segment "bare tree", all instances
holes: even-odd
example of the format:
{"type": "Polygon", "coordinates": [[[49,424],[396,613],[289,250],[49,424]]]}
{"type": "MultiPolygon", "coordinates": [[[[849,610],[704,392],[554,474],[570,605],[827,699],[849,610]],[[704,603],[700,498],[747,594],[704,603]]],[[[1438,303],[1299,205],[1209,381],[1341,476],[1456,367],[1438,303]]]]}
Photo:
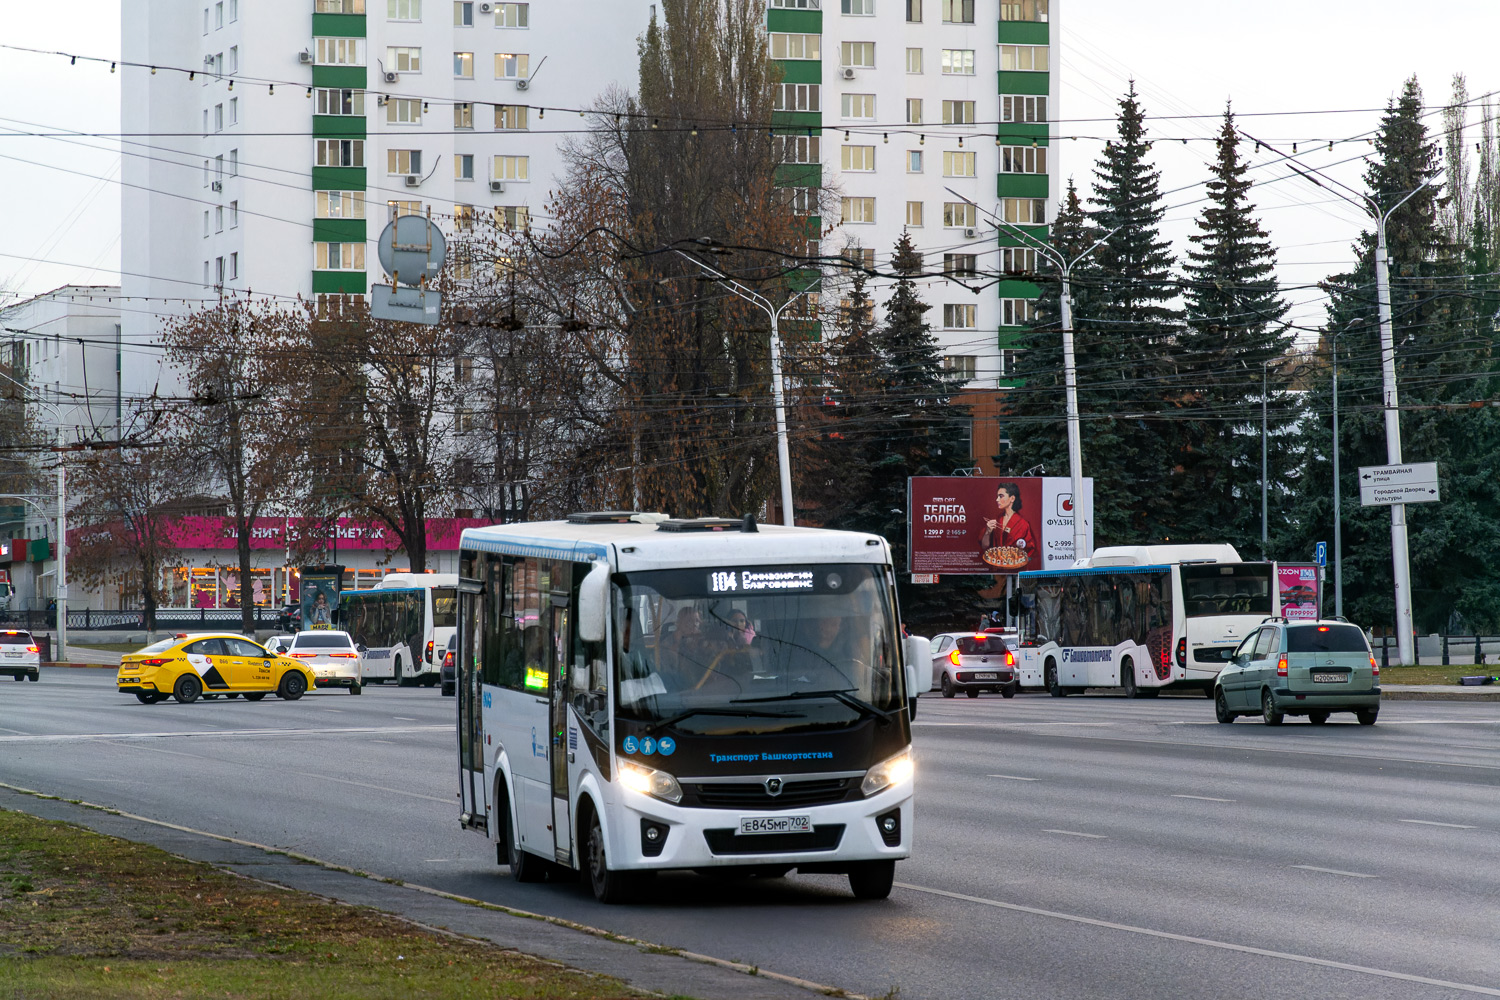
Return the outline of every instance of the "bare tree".
{"type": "Polygon", "coordinates": [[[1454,245],[1463,246],[1468,242],[1473,216],[1475,193],[1471,185],[1470,156],[1466,133],[1468,124],[1469,100],[1465,73],[1454,73],[1450,103],[1443,110],[1444,152],[1444,167],[1447,201],[1440,211],[1442,223],[1454,245]]]}

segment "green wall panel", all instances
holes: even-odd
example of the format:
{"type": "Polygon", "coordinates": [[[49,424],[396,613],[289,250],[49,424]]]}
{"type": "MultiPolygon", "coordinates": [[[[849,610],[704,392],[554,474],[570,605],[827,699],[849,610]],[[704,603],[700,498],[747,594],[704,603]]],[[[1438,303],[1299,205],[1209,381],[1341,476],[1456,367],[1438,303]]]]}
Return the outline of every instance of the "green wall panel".
{"type": "Polygon", "coordinates": [[[1048,73],[1024,71],[998,71],[998,93],[1005,94],[1038,95],[1048,95],[1050,77],[1048,73]]]}
{"type": "Polygon", "coordinates": [[[822,62],[818,60],[781,60],[776,63],[783,71],[783,82],[794,83],[822,83],[822,62]]]}
{"type": "Polygon", "coordinates": [[[1049,45],[1049,26],[1046,22],[1000,21],[998,25],[998,42],[1004,44],[1018,44],[1049,45]]]}
{"type": "Polygon", "coordinates": [[[997,196],[1004,197],[1044,198],[1049,195],[1049,179],[1047,175],[1033,174],[997,174],[997,196]]]}
{"type": "Polygon", "coordinates": [[[317,37],[366,37],[366,21],[364,15],[326,14],[313,13],[312,18],[312,36],[317,37]]]}
{"type": "Polygon", "coordinates": [[[346,167],[312,167],[312,190],[365,190],[367,186],[365,169],[346,167]]]}
{"type": "Polygon", "coordinates": [[[367,289],[365,272],[338,271],[313,271],[312,290],[314,294],[365,294],[367,289]]]}
{"type": "MultiPolygon", "coordinates": [[[[1040,292],[1039,286],[1032,282],[1009,279],[998,282],[996,286],[998,298],[1033,298],[1039,296],[1040,292]]],[[[1039,259],[1038,267],[1044,266],[1039,259]]]]}
{"type": "Polygon", "coordinates": [[[1005,145],[1026,144],[1049,145],[1048,125],[1035,123],[1004,123],[996,127],[1005,145]]]}
{"type": "Polygon", "coordinates": [[[315,242],[367,242],[367,221],[362,219],[315,219],[313,223],[313,238],[315,242]]]}
{"type": "Polygon", "coordinates": [[[816,134],[820,132],[822,122],[820,112],[798,112],[772,111],[772,124],[778,127],[778,131],[789,132],[798,129],[813,128],[816,134]]]}
{"type": "Polygon", "coordinates": [[[822,11],[808,10],[769,9],[767,13],[767,31],[772,32],[821,33],[822,11]]]}
{"type": "Polygon", "coordinates": [[[775,183],[779,186],[821,186],[821,164],[782,164],[775,167],[775,183]]]}
{"type": "Polygon", "coordinates": [[[312,71],[312,86],[317,87],[335,87],[364,89],[367,85],[367,67],[345,66],[313,66],[312,71]]]}
{"type": "Polygon", "coordinates": [[[367,120],[364,116],[320,115],[313,115],[313,135],[319,137],[336,137],[367,138],[367,120]]]}

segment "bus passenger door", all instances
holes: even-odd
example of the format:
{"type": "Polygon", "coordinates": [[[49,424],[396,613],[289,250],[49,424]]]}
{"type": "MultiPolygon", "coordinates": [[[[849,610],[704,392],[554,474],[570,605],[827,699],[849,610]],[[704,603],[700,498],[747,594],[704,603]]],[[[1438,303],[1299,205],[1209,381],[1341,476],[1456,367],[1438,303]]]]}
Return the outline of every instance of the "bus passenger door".
{"type": "Polygon", "coordinates": [[[460,772],[461,815],[470,817],[468,825],[491,832],[488,826],[488,797],[484,782],[484,759],[480,645],[481,621],[479,593],[466,591],[460,595],[459,643],[455,656],[460,772]]]}
{"type": "Polygon", "coordinates": [[[554,603],[551,608],[550,648],[552,685],[551,692],[552,701],[550,735],[551,754],[552,822],[556,860],[566,863],[571,861],[571,835],[569,781],[569,762],[575,747],[567,744],[570,636],[569,631],[569,606],[554,603]]]}

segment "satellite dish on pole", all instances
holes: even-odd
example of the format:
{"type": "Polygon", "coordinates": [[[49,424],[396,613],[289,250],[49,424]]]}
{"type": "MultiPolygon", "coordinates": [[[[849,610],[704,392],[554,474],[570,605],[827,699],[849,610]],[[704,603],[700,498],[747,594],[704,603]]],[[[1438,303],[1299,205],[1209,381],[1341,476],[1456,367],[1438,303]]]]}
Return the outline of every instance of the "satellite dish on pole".
{"type": "Polygon", "coordinates": [[[441,271],[446,258],[446,242],[439,228],[428,219],[418,215],[403,215],[394,219],[385,227],[377,242],[378,259],[386,273],[391,274],[396,285],[372,285],[371,313],[374,318],[437,325],[441,308],[441,294],[425,287],[428,282],[435,280],[441,271]]]}

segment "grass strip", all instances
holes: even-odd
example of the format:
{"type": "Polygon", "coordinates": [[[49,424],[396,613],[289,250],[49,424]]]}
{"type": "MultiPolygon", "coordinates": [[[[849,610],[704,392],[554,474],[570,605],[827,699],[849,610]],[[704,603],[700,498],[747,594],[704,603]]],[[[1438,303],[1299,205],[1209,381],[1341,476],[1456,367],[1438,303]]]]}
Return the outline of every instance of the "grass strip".
{"type": "Polygon", "coordinates": [[[1380,685],[1458,685],[1461,676],[1494,675],[1499,668],[1494,664],[1453,664],[1448,666],[1390,666],[1381,668],[1380,685]]]}
{"type": "Polygon", "coordinates": [[[347,905],[260,883],[147,846],[108,837],[71,824],[0,809],[0,979],[7,997],[116,1000],[169,1000],[191,997],[381,1000],[388,998],[576,998],[590,1000],[645,997],[617,980],[588,974],[470,939],[433,932],[372,909],[347,905]]]}

